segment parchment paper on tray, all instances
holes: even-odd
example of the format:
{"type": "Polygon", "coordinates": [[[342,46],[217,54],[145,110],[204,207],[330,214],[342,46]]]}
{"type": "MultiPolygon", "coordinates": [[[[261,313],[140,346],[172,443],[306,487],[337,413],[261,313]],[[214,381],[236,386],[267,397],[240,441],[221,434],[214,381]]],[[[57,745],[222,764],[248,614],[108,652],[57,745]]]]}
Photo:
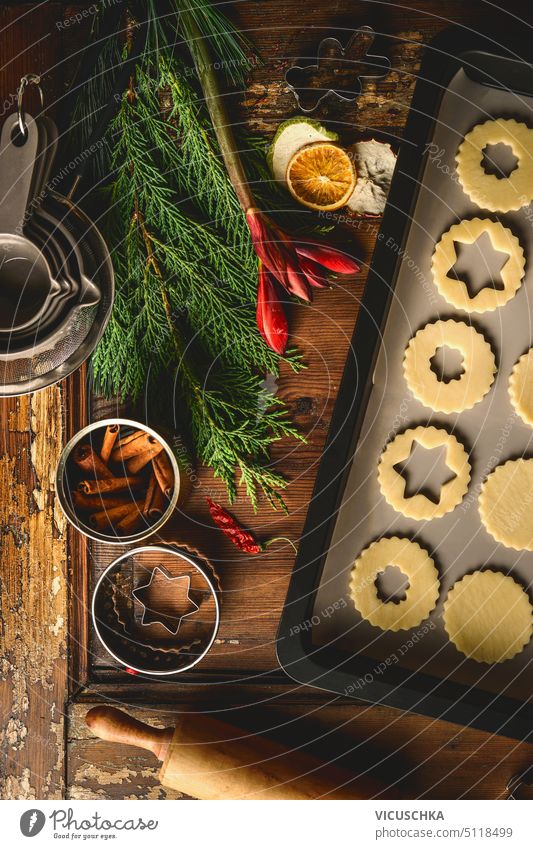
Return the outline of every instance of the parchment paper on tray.
{"type": "Polygon", "coordinates": [[[403,354],[411,336],[431,320],[454,318],[468,320],[466,314],[456,311],[438,293],[432,279],[430,265],[435,243],[450,226],[463,218],[494,217],[471,202],[458,183],[455,171],[455,153],[465,134],[476,124],[497,117],[512,117],[530,124],[533,111],[533,98],[479,85],[459,70],[443,96],[406,244],[402,247],[381,233],[387,247],[398,254],[400,266],[374,375],[372,389],[317,595],[313,620],[313,641],[320,645],[333,642],[352,651],[361,652],[383,662],[476,686],[523,700],[532,697],[531,666],[533,659],[533,641],[514,659],[492,666],[468,660],[449,643],[442,622],[442,604],[451,585],[468,572],[488,566],[511,569],[511,574],[527,588],[533,579],[533,553],[513,551],[495,542],[480,523],[477,504],[480,485],[490,470],[510,458],[533,455],[533,431],[513,412],[508,393],[508,379],[515,361],[533,344],[531,305],[533,293],[533,210],[529,207],[497,217],[518,236],[526,254],[526,278],[516,296],[500,309],[471,317],[473,325],[483,332],[496,354],[498,370],[494,386],[480,403],[461,414],[438,414],[423,406],[408,392],[403,373],[403,354]],[[377,464],[383,448],[395,433],[424,423],[447,428],[471,451],[472,477],[467,495],[459,506],[445,516],[425,523],[404,518],[385,502],[378,487],[377,464]],[[369,543],[382,536],[396,534],[415,539],[433,555],[441,576],[440,600],[430,619],[410,631],[383,632],[362,619],[349,597],[349,577],[354,560],[369,543]]]}

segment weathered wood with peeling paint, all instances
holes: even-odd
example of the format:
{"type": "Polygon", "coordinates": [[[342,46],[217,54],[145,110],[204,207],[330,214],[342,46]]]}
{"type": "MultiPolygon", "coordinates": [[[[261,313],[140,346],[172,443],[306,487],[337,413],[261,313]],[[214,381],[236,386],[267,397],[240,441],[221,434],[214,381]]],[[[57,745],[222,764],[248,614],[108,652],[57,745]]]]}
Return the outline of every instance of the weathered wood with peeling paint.
{"type": "Polygon", "coordinates": [[[0,783],[0,797],[5,798],[62,798],[64,791],[63,768],[63,710],[66,688],[66,559],[65,522],[52,493],[52,479],[62,442],[62,392],[56,387],[33,396],[1,404],[2,431],[0,439],[1,591],[1,658],[0,699],[2,713],[0,783]]]}
{"type": "MultiPolygon", "coordinates": [[[[65,433],[65,384],[29,396],[0,402],[0,799],[64,798],[65,790],[64,765],[64,709],[67,693],[67,567],[66,522],[54,496],[54,476],[65,433]]],[[[72,60],[82,33],[71,32],[66,53],[63,32],[57,25],[69,15],[66,4],[51,3],[0,8],[0,42],[3,51],[0,72],[0,119],[15,108],[17,87],[23,73],[42,73],[45,102],[53,113],[64,90],[64,81],[72,76],[72,60]]],[[[36,92],[30,91],[25,106],[31,110],[37,106],[36,92]]],[[[68,396],[77,418],[79,395],[68,396]]]]}

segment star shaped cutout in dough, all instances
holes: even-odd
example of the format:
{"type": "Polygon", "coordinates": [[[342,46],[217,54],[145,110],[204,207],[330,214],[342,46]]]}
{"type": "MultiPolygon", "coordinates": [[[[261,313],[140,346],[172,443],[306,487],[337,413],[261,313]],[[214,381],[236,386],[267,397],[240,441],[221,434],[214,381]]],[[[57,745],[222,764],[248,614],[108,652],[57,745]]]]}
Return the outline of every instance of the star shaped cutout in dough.
{"type": "Polygon", "coordinates": [[[456,474],[452,472],[446,462],[446,451],[444,447],[438,447],[429,449],[422,446],[415,440],[412,445],[411,451],[407,460],[394,466],[394,470],[404,478],[405,482],[404,498],[410,498],[418,494],[423,495],[435,504],[439,504],[442,487],[447,483],[456,478],[456,474]]]}
{"type": "Polygon", "coordinates": [[[494,144],[489,144],[484,148],[483,153],[482,166],[485,173],[494,175],[498,179],[506,179],[517,169],[519,162],[517,157],[513,152],[511,146],[502,142],[494,144]]]}
{"type": "Polygon", "coordinates": [[[148,583],[137,588],[133,591],[132,596],[144,607],[141,625],[160,624],[173,635],[177,634],[183,619],[199,610],[199,606],[190,598],[189,594],[191,581],[189,575],[183,575],[172,578],[161,567],[156,566],[153,570],[148,583]]]}
{"type": "Polygon", "coordinates": [[[449,269],[447,276],[463,282],[467,289],[469,297],[473,298],[482,290],[488,287],[501,291],[504,287],[501,276],[501,272],[509,258],[509,254],[495,249],[488,233],[484,232],[471,244],[453,241],[456,258],[454,265],[449,269]]]}

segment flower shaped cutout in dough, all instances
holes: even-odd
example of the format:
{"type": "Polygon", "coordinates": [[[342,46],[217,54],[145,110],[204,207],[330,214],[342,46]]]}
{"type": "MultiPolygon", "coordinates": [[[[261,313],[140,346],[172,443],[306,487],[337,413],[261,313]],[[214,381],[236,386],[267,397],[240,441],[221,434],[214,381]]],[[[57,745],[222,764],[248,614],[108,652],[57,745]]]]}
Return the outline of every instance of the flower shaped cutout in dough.
{"type": "Polygon", "coordinates": [[[451,319],[429,323],[412,337],[407,347],[404,359],[404,374],[408,387],[416,398],[425,406],[444,413],[461,412],[474,406],[487,394],[493,382],[496,371],[495,358],[490,346],[481,333],[465,323],[451,319]],[[462,355],[463,373],[456,378],[446,382],[438,378],[431,365],[432,359],[439,350],[448,347],[454,349],[462,355]]]}
{"type": "Polygon", "coordinates": [[[362,616],[373,625],[384,630],[398,631],[417,626],[430,615],[438,600],[440,585],[438,572],[434,562],[427,551],[414,541],[404,538],[393,537],[379,539],[366,548],[355,561],[350,580],[350,595],[355,606],[362,616]],[[398,567],[410,583],[403,599],[397,604],[380,600],[376,586],[376,579],[389,565],[398,567]]]}
{"type": "Polygon", "coordinates": [[[460,184],[463,190],[474,203],[483,208],[497,212],[506,212],[519,209],[533,201],[533,158],[531,152],[533,145],[533,130],[525,124],[512,119],[499,118],[476,125],[465,137],[456,154],[456,169],[460,184]],[[517,165],[508,176],[502,178],[494,174],[489,173],[483,168],[484,152],[488,146],[504,144],[510,148],[517,160],[517,165]]]}

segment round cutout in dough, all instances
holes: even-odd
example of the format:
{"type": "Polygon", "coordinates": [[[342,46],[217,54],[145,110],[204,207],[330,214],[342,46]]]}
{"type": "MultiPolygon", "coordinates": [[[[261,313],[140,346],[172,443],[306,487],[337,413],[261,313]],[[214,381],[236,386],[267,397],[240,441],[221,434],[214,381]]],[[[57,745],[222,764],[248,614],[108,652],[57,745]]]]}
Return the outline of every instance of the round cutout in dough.
{"type": "Polygon", "coordinates": [[[516,120],[499,118],[487,121],[474,127],[464,138],[456,153],[456,169],[460,184],[472,202],[485,209],[495,212],[506,212],[519,209],[533,201],[533,130],[516,120]],[[485,148],[489,145],[496,145],[501,143],[510,147],[517,160],[517,167],[506,177],[499,177],[494,174],[488,174],[483,167],[483,157],[485,148]]]}
{"type": "Polygon", "coordinates": [[[482,522],[487,531],[497,541],[512,549],[533,551],[533,459],[518,459],[508,461],[494,469],[483,483],[479,497],[479,511],[482,522]]]}
{"type": "Polygon", "coordinates": [[[415,542],[404,538],[393,537],[376,540],[360,554],[353,567],[350,584],[350,594],[356,608],[371,624],[384,630],[398,631],[417,626],[427,617],[435,607],[438,598],[440,585],[438,571],[428,552],[415,542]],[[404,599],[397,603],[392,601],[384,602],[379,598],[375,580],[389,566],[397,566],[410,582],[404,599]]]}
{"type": "Polygon", "coordinates": [[[521,356],[515,365],[509,379],[509,393],[512,405],[517,413],[525,423],[533,427],[533,347],[528,352],[521,356]]]}
{"type": "Polygon", "coordinates": [[[467,491],[470,478],[470,465],[465,448],[453,435],[441,428],[419,426],[396,436],[386,447],[382,453],[378,468],[378,479],[382,494],[386,500],[393,508],[407,517],[420,520],[427,520],[440,517],[453,510],[462,500],[467,491]],[[406,482],[405,477],[394,467],[408,460],[415,442],[424,448],[429,450],[445,446],[445,461],[454,477],[442,485],[438,501],[436,503],[421,492],[409,497],[405,496],[406,482]]]}
{"type": "Polygon", "coordinates": [[[496,371],[495,358],[490,346],[481,333],[463,322],[453,320],[439,321],[428,324],[411,338],[404,357],[404,374],[408,387],[415,397],[425,406],[435,411],[447,413],[460,412],[471,408],[484,397],[492,385],[496,371]],[[459,351],[463,359],[463,374],[447,382],[441,381],[431,367],[431,360],[438,350],[444,346],[459,351]]]}
{"type": "Polygon", "coordinates": [[[494,310],[508,302],[516,293],[520,287],[524,276],[525,262],[524,252],[517,237],[500,223],[487,219],[465,219],[454,225],[443,235],[435,248],[432,259],[432,270],[433,278],[439,292],[451,305],[468,313],[482,313],[494,310]],[[494,250],[508,254],[508,258],[505,262],[500,272],[503,288],[497,289],[487,286],[471,297],[465,282],[448,274],[458,260],[454,242],[471,245],[484,233],[488,235],[494,250]]]}
{"type": "Polygon", "coordinates": [[[453,585],[445,601],[443,611],[444,626],[451,642],[467,657],[479,662],[498,663],[510,659],[523,650],[531,638],[533,630],[533,610],[528,595],[520,584],[511,577],[495,571],[485,570],[466,575],[453,585]]]}

